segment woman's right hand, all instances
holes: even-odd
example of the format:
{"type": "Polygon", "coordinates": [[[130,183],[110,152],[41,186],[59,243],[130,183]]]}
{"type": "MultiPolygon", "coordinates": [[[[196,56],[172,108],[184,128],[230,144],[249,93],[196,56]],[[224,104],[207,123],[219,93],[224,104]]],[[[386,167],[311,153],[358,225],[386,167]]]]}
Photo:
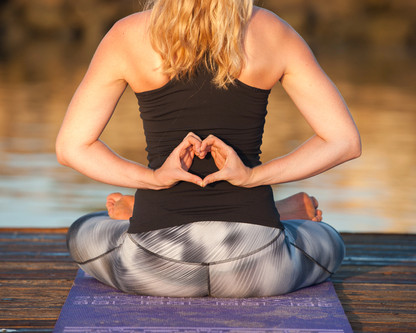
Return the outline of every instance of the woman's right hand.
{"type": "Polygon", "coordinates": [[[196,175],[189,173],[188,171],[192,164],[193,159],[195,155],[199,155],[202,141],[198,136],[191,132],[190,132],[176,148],[172,152],[168,157],[160,168],[153,171],[154,182],[155,184],[155,189],[166,189],[171,187],[180,181],[184,181],[196,184],[201,187],[203,182],[201,178],[196,175]]]}
{"type": "Polygon", "coordinates": [[[213,135],[209,135],[202,143],[201,148],[201,158],[205,157],[206,153],[210,152],[218,169],[218,171],[206,176],[203,181],[203,187],[211,183],[222,181],[226,181],[235,186],[246,187],[252,187],[251,180],[253,170],[245,165],[232,147],[228,145],[218,138],[213,135]]]}

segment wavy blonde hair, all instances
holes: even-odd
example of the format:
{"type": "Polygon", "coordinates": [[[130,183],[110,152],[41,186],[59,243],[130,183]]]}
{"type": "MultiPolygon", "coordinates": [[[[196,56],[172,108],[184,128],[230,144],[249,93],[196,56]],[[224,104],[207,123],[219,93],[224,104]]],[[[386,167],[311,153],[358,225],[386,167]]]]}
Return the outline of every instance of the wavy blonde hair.
{"type": "Polygon", "coordinates": [[[162,71],[171,78],[180,78],[186,76],[192,76],[199,65],[204,64],[214,75],[213,81],[217,86],[224,88],[233,83],[242,71],[245,62],[244,39],[245,31],[253,11],[253,0],[148,0],[145,9],[152,9],[149,30],[152,46],[162,57],[162,71]]]}

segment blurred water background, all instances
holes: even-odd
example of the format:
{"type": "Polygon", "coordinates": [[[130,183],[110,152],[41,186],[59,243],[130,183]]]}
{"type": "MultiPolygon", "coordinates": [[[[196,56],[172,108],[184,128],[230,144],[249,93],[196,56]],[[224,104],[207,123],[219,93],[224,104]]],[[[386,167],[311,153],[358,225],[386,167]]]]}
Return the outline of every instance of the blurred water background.
{"type": "MultiPolygon", "coordinates": [[[[271,0],[259,2],[265,7],[273,10],[295,27],[311,46],[322,66],[340,89],[346,100],[361,132],[363,143],[363,157],[308,180],[275,187],[276,199],[304,190],[317,197],[324,212],[324,219],[343,232],[374,232],[415,233],[416,171],[416,2],[404,0],[271,0]]],[[[141,8],[137,0],[1,0],[0,8],[0,227],[65,227],[82,214],[104,208],[106,195],[112,191],[135,192],[97,183],[57,163],[54,153],[54,141],[68,104],[87,67],[93,52],[103,35],[116,20],[141,8]]],[[[310,129],[281,88],[277,86],[272,91],[264,138],[263,161],[288,152],[311,135],[310,129]]],[[[125,157],[146,163],[144,138],[135,98],[131,91],[127,89],[114,116],[103,135],[104,141],[125,157]]]]}

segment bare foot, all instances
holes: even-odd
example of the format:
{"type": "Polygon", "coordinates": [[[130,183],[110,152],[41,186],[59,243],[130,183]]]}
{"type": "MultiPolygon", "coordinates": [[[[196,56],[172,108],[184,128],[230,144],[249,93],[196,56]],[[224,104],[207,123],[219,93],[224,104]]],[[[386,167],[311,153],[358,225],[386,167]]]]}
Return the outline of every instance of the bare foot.
{"type": "Polygon", "coordinates": [[[134,200],[134,196],[128,195],[123,195],[120,193],[113,193],[107,196],[106,207],[108,211],[109,216],[113,219],[120,220],[128,220],[132,216],[133,210],[134,200]]]}
{"type": "MultiPolygon", "coordinates": [[[[322,211],[318,209],[318,202],[314,197],[310,196],[303,192],[301,192],[276,202],[276,206],[280,214],[281,220],[300,219],[310,220],[318,222],[322,221],[322,211]]],[[[107,201],[106,206],[110,217],[117,220],[127,220],[132,216],[134,203],[134,196],[128,195],[123,195],[120,193],[113,193],[107,196],[107,201]]]]}
{"type": "Polygon", "coordinates": [[[312,196],[310,196],[303,192],[301,192],[296,194],[282,200],[277,201],[276,206],[280,214],[281,220],[300,219],[310,220],[318,222],[322,221],[322,210],[317,209],[318,205],[318,201],[312,196]]]}

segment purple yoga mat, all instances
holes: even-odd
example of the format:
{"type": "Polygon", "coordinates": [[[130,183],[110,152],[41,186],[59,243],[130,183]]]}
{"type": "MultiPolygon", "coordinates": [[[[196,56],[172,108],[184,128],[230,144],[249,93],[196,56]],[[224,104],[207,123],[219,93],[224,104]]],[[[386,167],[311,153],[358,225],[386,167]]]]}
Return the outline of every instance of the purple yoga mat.
{"type": "Polygon", "coordinates": [[[75,333],[82,332],[96,333],[131,332],[162,333],[230,333],[234,332],[245,333],[261,332],[292,333],[328,333],[353,332],[330,281],[285,295],[273,297],[232,299],[224,298],[179,298],[142,296],[125,294],[102,284],[80,270],[79,271],[73,286],[63,307],[53,332],[75,333]]]}

